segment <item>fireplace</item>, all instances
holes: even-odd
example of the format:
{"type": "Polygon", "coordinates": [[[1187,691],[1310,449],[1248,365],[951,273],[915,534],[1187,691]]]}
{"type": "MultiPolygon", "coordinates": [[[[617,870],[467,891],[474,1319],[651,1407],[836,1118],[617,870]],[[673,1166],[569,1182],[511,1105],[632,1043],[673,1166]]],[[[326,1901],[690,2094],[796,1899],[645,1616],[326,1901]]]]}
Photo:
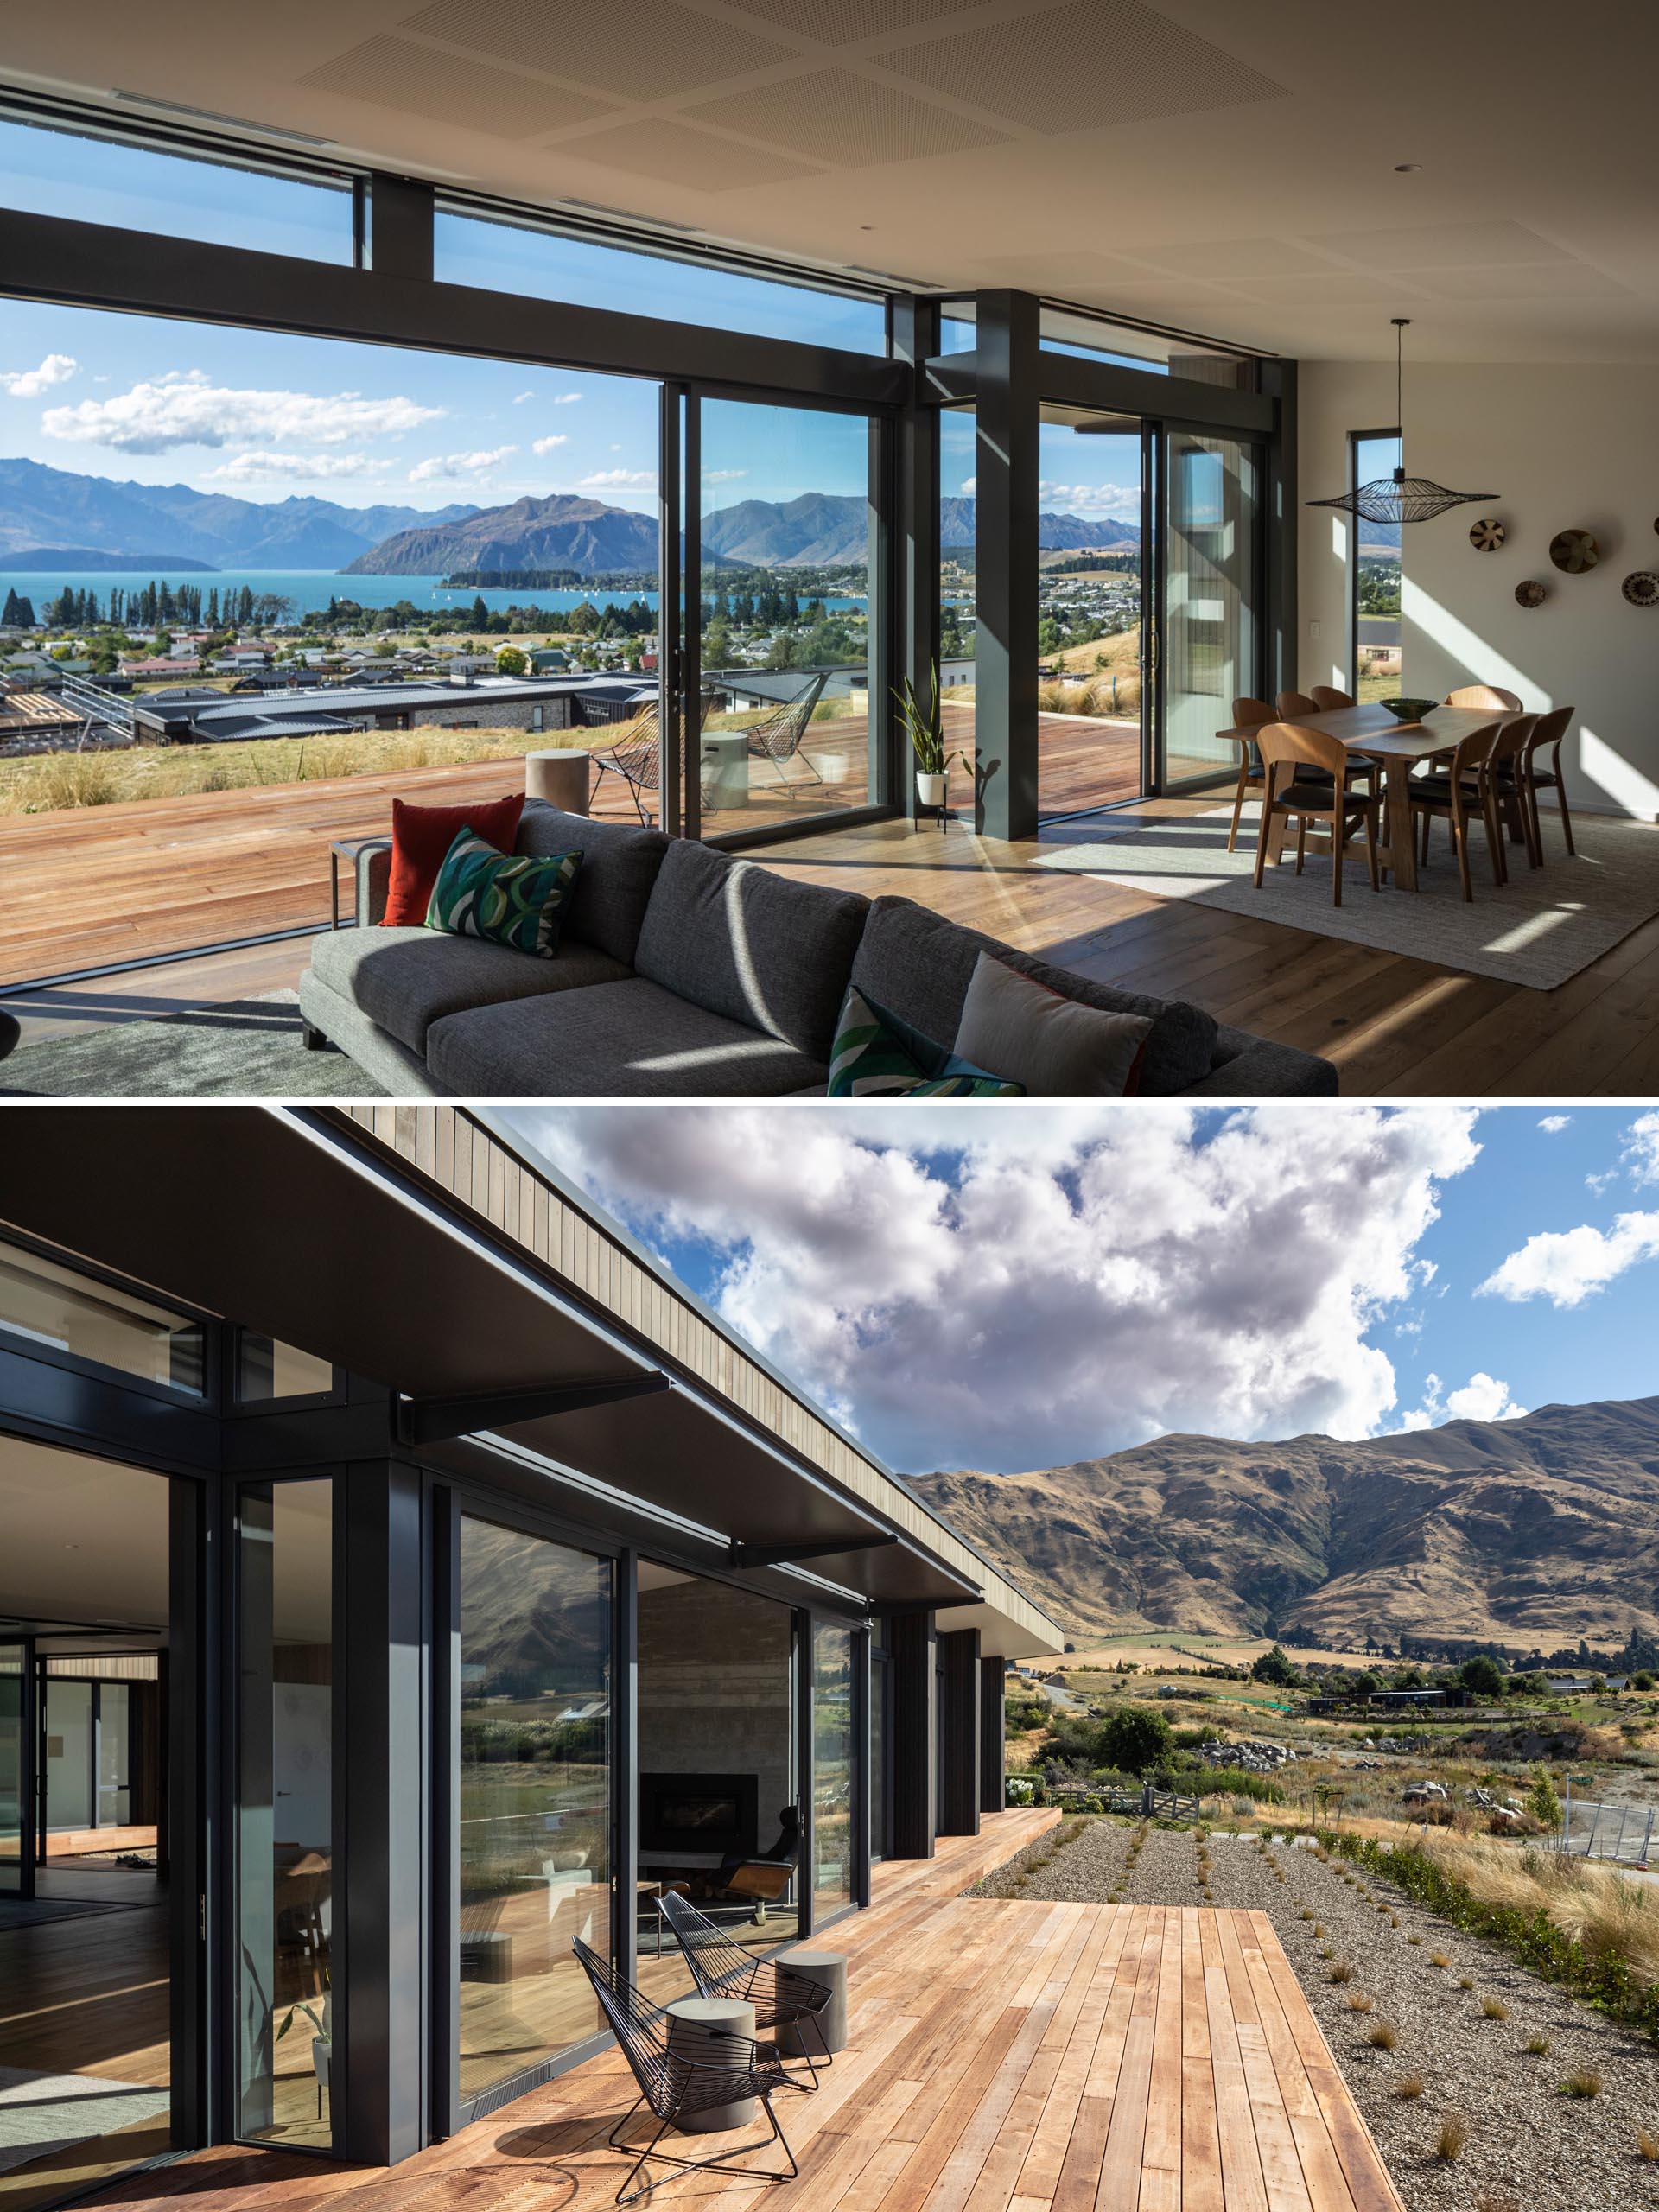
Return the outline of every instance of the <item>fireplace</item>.
{"type": "Polygon", "coordinates": [[[758,1777],[753,1774],[683,1773],[645,1773],[639,1778],[639,1840],[642,1849],[666,1852],[753,1854],[757,1848],[758,1777]]]}

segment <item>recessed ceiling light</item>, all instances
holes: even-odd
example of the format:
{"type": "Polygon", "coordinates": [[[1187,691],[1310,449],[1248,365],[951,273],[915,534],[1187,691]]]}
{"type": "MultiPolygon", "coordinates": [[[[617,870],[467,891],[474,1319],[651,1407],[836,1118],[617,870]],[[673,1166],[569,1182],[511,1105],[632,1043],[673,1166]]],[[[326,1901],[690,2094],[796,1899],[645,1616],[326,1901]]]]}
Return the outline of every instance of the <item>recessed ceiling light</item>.
{"type": "Polygon", "coordinates": [[[1408,174],[1421,171],[1422,165],[1417,162],[1404,162],[1394,165],[1395,174],[1408,174]]]}

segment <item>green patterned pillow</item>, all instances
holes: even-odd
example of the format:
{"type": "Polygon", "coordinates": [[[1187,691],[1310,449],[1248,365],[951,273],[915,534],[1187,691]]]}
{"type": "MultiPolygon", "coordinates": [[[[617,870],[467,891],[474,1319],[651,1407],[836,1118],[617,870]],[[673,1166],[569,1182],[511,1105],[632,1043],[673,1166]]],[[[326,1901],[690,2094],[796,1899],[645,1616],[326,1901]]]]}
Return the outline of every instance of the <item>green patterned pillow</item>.
{"type": "Polygon", "coordinates": [[[425,917],[425,927],[474,937],[543,958],[556,954],[563,911],[582,859],[580,850],[548,856],[506,855],[467,827],[457,833],[441,866],[425,917]]]}
{"type": "Polygon", "coordinates": [[[849,986],[838,1018],[827,1095],[831,1097],[1019,1097],[1027,1095],[1023,1086],[993,1076],[938,1045],[849,986]]]}

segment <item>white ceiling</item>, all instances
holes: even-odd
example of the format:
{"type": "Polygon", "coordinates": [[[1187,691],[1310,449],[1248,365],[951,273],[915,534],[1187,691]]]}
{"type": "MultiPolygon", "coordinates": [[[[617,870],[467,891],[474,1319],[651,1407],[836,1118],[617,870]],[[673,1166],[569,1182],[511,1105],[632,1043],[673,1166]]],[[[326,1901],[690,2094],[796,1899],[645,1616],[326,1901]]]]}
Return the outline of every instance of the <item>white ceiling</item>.
{"type": "Polygon", "coordinates": [[[10,10],[5,69],[13,81],[107,101],[112,87],[332,139],[349,156],[543,205],[579,200],[824,264],[874,268],[926,284],[1027,288],[1302,357],[1370,359],[1391,351],[1390,315],[1411,315],[1414,356],[1435,359],[1659,360],[1659,163],[1653,159],[1652,89],[1659,76],[1659,7],[1605,0],[1400,1],[1383,10],[1332,0],[308,0],[256,10],[196,0],[65,0],[57,7],[10,10]]]}

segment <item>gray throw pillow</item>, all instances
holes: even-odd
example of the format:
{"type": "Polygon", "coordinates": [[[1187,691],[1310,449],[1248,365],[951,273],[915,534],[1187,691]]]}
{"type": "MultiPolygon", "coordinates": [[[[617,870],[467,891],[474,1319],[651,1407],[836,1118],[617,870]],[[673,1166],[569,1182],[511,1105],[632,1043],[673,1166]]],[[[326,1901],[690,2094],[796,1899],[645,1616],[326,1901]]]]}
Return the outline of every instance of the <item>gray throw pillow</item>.
{"type": "Polygon", "coordinates": [[[987,953],[980,953],[969,983],[954,1044],[955,1053],[1006,1081],[1020,1083],[1031,1096],[1122,1096],[1138,1088],[1139,1064],[1153,1020],[1149,1016],[1106,1012],[1067,999],[1019,974],[987,953]]]}

